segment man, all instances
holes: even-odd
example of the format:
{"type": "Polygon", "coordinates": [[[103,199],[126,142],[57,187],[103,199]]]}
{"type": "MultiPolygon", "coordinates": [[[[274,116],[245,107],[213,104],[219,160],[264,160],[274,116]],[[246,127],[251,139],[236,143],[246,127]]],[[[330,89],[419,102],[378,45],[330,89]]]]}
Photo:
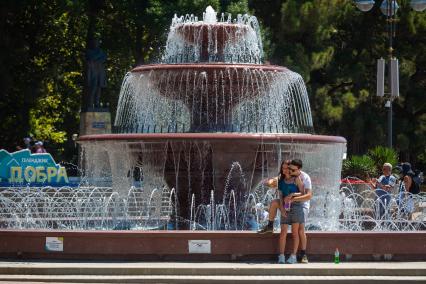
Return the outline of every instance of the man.
{"type": "Polygon", "coordinates": [[[289,168],[291,176],[298,177],[302,180],[304,187],[304,194],[299,196],[292,197],[291,202],[303,202],[303,210],[304,214],[305,222],[299,226],[299,233],[300,239],[301,251],[300,255],[302,263],[308,263],[308,259],[306,253],[307,241],[307,237],[305,231],[305,225],[306,223],[310,205],[310,200],[312,197],[312,185],[310,176],[305,172],[301,170],[303,165],[302,161],[299,159],[293,159],[290,163],[289,168]]]}
{"type": "Polygon", "coordinates": [[[268,180],[265,184],[266,186],[277,188],[279,199],[271,201],[269,216],[269,223],[258,233],[268,233],[273,231],[273,224],[277,208],[281,211],[281,230],[279,240],[279,250],[278,263],[282,264],[285,263],[292,264],[297,262],[296,255],[300,240],[299,233],[299,227],[301,223],[304,223],[304,219],[303,202],[292,202],[293,197],[296,195],[302,195],[304,192],[304,187],[303,183],[299,177],[293,177],[290,175],[289,166],[291,161],[285,159],[281,165],[279,175],[276,177],[268,180]],[[285,253],[288,225],[291,225],[293,244],[290,257],[285,261],[285,253]],[[288,204],[288,210],[286,210],[284,204],[288,204]]]}
{"type": "Polygon", "coordinates": [[[392,165],[389,163],[384,163],[382,169],[383,173],[377,180],[375,179],[372,180],[371,185],[375,188],[375,192],[377,196],[378,210],[378,218],[380,219],[384,217],[388,209],[391,200],[391,196],[390,194],[396,183],[396,178],[391,175],[392,169],[392,165]]]}

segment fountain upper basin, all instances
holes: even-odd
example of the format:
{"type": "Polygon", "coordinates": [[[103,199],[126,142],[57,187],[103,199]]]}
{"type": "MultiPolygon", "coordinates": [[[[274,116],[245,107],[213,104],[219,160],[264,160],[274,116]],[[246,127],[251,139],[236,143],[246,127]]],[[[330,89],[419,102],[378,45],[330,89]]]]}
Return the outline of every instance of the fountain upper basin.
{"type": "Polygon", "coordinates": [[[289,70],[283,66],[269,65],[254,64],[246,63],[248,64],[236,63],[183,63],[181,64],[157,64],[143,65],[135,67],[131,72],[142,72],[154,70],[196,70],[194,71],[200,70],[204,71],[204,69],[209,70],[223,70],[229,68],[233,68],[241,70],[248,69],[253,69],[265,71],[272,71],[281,72],[289,70]]]}
{"type": "Polygon", "coordinates": [[[148,133],[161,128],[166,130],[161,132],[236,132],[303,133],[312,133],[313,126],[309,100],[302,78],[297,74],[284,67],[269,65],[217,63],[201,63],[199,64],[159,64],[139,66],[135,68],[126,76],[120,96],[115,124],[119,132],[137,132],[148,133]],[[175,128],[177,122],[180,126],[175,128]]]}

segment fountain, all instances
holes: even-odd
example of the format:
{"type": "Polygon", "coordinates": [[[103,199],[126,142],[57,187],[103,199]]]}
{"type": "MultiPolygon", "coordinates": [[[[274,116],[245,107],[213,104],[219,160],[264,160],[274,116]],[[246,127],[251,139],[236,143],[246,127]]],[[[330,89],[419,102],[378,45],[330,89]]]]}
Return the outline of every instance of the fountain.
{"type": "MultiPolygon", "coordinates": [[[[313,175],[316,192],[316,204],[321,203],[325,194],[333,196],[338,193],[341,163],[346,143],[345,138],[313,135],[313,126],[308,96],[302,78],[297,74],[283,67],[260,64],[262,57],[262,47],[258,24],[255,17],[239,15],[236,20],[217,21],[215,12],[209,6],[200,22],[194,16],[174,17],[170,29],[162,64],[138,66],[128,73],[124,79],[119,99],[115,124],[116,134],[84,136],[79,138],[84,154],[86,174],[91,180],[98,180],[103,176],[112,176],[112,188],[124,195],[142,173],[142,191],[160,187],[174,193],[171,209],[166,212],[178,220],[176,226],[180,229],[198,228],[244,230],[247,218],[252,215],[255,203],[266,203],[271,197],[261,183],[263,179],[275,175],[282,159],[300,157],[305,163],[305,170],[313,175]]],[[[311,219],[321,223],[322,230],[337,228],[338,220],[337,207],[330,209],[330,203],[316,206],[328,209],[311,219]]]]}
{"type": "MultiPolygon", "coordinates": [[[[359,213],[358,193],[347,189],[339,190],[342,159],[346,150],[346,141],[343,137],[314,135],[312,117],[307,93],[302,77],[284,67],[262,64],[263,54],[258,22],[254,16],[238,15],[236,19],[222,14],[219,22],[213,9],[208,6],[201,22],[193,15],[173,18],[161,64],[137,66],[125,76],[119,98],[113,134],[80,136],[83,183],[77,188],[41,188],[7,189],[0,192],[0,227],[8,229],[45,229],[38,237],[66,235],[74,250],[68,257],[93,257],[105,254],[102,249],[88,244],[100,243],[109,246],[110,255],[157,255],[182,254],[186,260],[191,240],[212,240],[214,255],[235,255],[272,253],[277,249],[273,240],[258,242],[259,238],[272,239],[249,232],[261,225],[265,210],[275,193],[263,185],[262,180],[276,175],[282,160],[296,158],[303,160],[305,170],[312,178],[314,194],[306,228],[323,232],[375,230],[424,230],[424,214],[414,226],[401,218],[387,221],[394,225],[363,226],[364,219],[359,213]],[[146,247],[144,241],[171,245],[177,250],[172,252],[161,246],[146,247]],[[141,245],[136,248],[130,245],[135,242],[141,245]],[[234,241],[244,239],[244,245],[234,241]],[[92,240],[83,243],[83,237],[92,240]]],[[[311,233],[310,238],[325,241],[316,253],[326,255],[335,249],[335,239],[342,236],[335,233],[311,233]]],[[[27,237],[24,231],[0,231],[6,237],[27,237]]],[[[346,240],[353,238],[354,243],[366,236],[348,234],[346,240]]],[[[50,257],[47,253],[38,252],[30,255],[50,257]]],[[[412,240],[423,236],[411,235],[412,240]]],[[[14,251],[6,246],[4,251],[14,251]]],[[[424,202],[424,197],[415,202],[424,202]]]]}

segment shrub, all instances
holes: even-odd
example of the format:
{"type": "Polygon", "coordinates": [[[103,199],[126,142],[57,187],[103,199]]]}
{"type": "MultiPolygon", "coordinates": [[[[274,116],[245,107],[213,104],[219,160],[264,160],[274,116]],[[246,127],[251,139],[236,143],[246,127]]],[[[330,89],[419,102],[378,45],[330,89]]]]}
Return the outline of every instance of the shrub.
{"type": "Polygon", "coordinates": [[[365,180],[370,177],[376,175],[376,170],[375,163],[370,156],[365,155],[359,156],[354,155],[349,159],[344,160],[343,163],[342,175],[345,177],[350,176],[359,178],[365,180]]]}
{"type": "Polygon", "coordinates": [[[382,167],[385,162],[390,163],[394,167],[397,165],[398,161],[398,155],[396,151],[394,149],[381,146],[378,146],[374,148],[369,150],[367,154],[374,162],[375,167],[377,172],[376,171],[376,175],[380,174],[382,171],[382,167]]]}

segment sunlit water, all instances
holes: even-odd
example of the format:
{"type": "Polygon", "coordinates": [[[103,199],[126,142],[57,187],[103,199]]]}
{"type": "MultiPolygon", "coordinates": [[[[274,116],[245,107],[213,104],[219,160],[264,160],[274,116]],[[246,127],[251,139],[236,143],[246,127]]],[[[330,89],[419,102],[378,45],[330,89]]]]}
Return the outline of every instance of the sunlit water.
{"type": "MultiPolygon", "coordinates": [[[[371,230],[376,231],[401,231],[426,230],[426,195],[423,193],[419,194],[401,193],[401,185],[398,183],[391,192],[387,194],[386,198],[380,197],[382,195],[365,183],[356,184],[346,183],[348,179],[344,179],[340,191],[340,202],[342,207],[339,218],[340,228],[351,231],[371,230]]],[[[350,180],[357,180],[355,177],[350,180]]]]}
{"type": "Polygon", "coordinates": [[[169,32],[165,50],[162,60],[163,63],[187,63],[210,62],[239,63],[261,63],[263,58],[263,49],[259,25],[256,17],[252,16],[239,14],[234,20],[231,14],[226,15],[222,13],[218,21],[216,13],[209,5],[204,14],[202,21],[192,14],[179,17],[176,14],[172,20],[169,32]]]}
{"type": "MultiPolygon", "coordinates": [[[[195,203],[195,195],[191,196],[190,218],[182,221],[176,216],[175,190],[167,187],[146,190],[142,187],[132,186],[124,197],[108,187],[50,188],[51,187],[39,188],[30,187],[24,188],[1,188],[0,193],[0,228],[41,229],[93,230],[175,230],[178,221],[187,222],[191,230],[256,230],[265,224],[267,205],[275,196],[275,191],[258,184],[247,196],[245,204],[238,204],[235,195],[235,182],[244,182],[240,164],[234,163],[225,184],[226,192],[221,200],[216,200],[213,191],[210,192],[209,202],[202,204],[195,203]],[[240,222],[239,218],[245,221],[240,222]]],[[[426,195],[402,195],[396,190],[391,194],[389,203],[378,198],[374,190],[365,185],[357,185],[343,184],[337,199],[331,193],[316,195],[312,201],[307,230],[370,231],[413,231],[426,229],[426,195]],[[338,216],[337,220],[323,222],[330,216],[338,216]]],[[[277,216],[275,229],[279,231],[279,218],[277,216]]],[[[315,186],[317,192],[321,189],[315,186]]]]}
{"type": "Polygon", "coordinates": [[[220,15],[220,20],[210,6],[203,15],[203,21],[192,15],[173,18],[161,64],[147,66],[129,73],[125,76],[120,94],[114,128],[117,133],[142,133],[139,140],[80,141],[82,182],[78,188],[0,188],[0,228],[91,230],[159,229],[164,230],[188,229],[193,230],[256,230],[266,222],[268,205],[275,196],[275,191],[264,186],[262,180],[276,176],[282,159],[301,158],[304,163],[303,170],[311,175],[313,186],[313,195],[307,226],[311,230],[335,231],[384,230],[424,230],[424,196],[411,197],[412,213],[407,214],[397,202],[397,195],[393,196],[385,214],[376,214],[377,201],[372,190],[361,191],[351,187],[340,188],[340,176],[343,154],[347,151],[344,143],[311,141],[308,134],[303,140],[284,139],[285,133],[313,133],[313,123],[306,87],[300,75],[281,67],[268,68],[261,64],[263,56],[262,43],[256,18],[248,15],[238,15],[235,20],[229,15],[220,15]],[[166,134],[181,133],[205,133],[204,138],[196,140],[192,137],[174,139],[169,135],[152,140],[145,138],[148,133],[166,134]],[[210,139],[208,135],[220,136],[225,133],[238,133],[245,137],[233,141],[210,139]],[[271,141],[263,138],[275,134],[282,135],[271,141]],[[254,141],[249,135],[258,137],[254,141]]]}

